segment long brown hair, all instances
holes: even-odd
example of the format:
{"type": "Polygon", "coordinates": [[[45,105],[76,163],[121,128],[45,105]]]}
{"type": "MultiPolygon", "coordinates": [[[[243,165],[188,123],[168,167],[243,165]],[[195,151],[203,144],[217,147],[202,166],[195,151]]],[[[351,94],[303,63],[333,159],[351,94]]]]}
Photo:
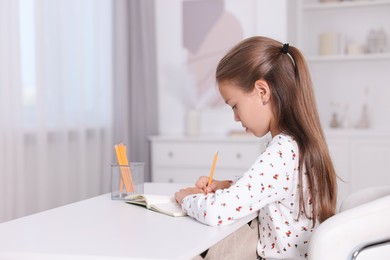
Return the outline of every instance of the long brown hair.
{"type": "Polygon", "coordinates": [[[314,226],[317,218],[321,222],[335,214],[337,195],[337,177],[329,153],[320,122],[308,67],[302,54],[298,49],[292,46],[286,46],[275,40],[264,37],[256,36],[244,40],[231,49],[221,60],[217,66],[216,75],[216,82],[231,81],[244,90],[248,92],[252,91],[257,80],[262,79],[268,83],[271,93],[270,100],[277,125],[281,131],[293,137],[299,146],[299,180],[302,184],[303,176],[303,170],[305,167],[311,197],[305,197],[302,186],[299,184],[299,202],[300,212],[313,219],[314,226]],[[308,212],[304,202],[310,199],[312,206],[312,212],[308,212]]]}

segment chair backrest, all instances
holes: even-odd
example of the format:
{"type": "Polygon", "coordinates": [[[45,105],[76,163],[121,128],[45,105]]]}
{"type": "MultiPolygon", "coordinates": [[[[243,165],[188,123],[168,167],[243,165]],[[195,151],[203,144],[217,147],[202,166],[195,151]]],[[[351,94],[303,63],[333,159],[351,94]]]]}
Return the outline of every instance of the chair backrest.
{"type": "MultiPolygon", "coordinates": [[[[309,259],[318,260],[332,259],[336,260],[341,259],[350,259],[351,253],[354,249],[360,248],[364,245],[368,243],[390,239],[390,186],[385,187],[380,187],[372,188],[360,191],[349,196],[342,205],[339,213],[320,224],[315,230],[309,243],[309,259]]],[[[385,246],[390,250],[390,243],[385,246]]]]}
{"type": "Polygon", "coordinates": [[[348,196],[342,203],[340,207],[340,212],[347,210],[352,208],[369,202],[387,195],[390,195],[390,185],[387,185],[383,186],[379,186],[367,188],[358,191],[348,196]]]}

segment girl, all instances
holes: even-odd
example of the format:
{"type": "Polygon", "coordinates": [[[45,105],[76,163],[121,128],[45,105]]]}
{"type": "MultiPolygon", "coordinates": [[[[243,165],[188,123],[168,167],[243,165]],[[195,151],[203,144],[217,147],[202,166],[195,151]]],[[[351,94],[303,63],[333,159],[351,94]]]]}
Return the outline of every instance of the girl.
{"type": "Polygon", "coordinates": [[[245,130],[259,137],[271,132],[272,139],[265,150],[242,177],[235,181],[214,181],[207,187],[208,177],[200,177],[195,187],[183,189],[175,194],[176,199],[190,216],[207,225],[226,225],[257,210],[260,236],[257,246],[257,253],[261,258],[272,259],[300,259],[307,258],[308,242],[314,228],[335,213],[336,201],[336,176],[321,127],[308,68],[300,51],[296,48],[265,37],[251,37],[241,42],[228,52],[219,63],[216,72],[216,79],[220,93],[226,103],[233,109],[235,121],[240,121],[245,130]]]}

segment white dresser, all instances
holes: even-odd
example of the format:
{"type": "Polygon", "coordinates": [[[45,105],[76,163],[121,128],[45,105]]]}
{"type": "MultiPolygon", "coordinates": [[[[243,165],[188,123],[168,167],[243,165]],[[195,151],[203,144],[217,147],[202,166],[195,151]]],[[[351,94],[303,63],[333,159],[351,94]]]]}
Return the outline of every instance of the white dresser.
{"type": "Polygon", "coordinates": [[[379,131],[371,130],[341,129],[339,130],[329,130],[325,131],[329,148],[336,171],[338,175],[342,180],[338,180],[339,190],[339,203],[348,195],[362,189],[375,186],[390,185],[390,131],[383,130],[379,131]]]}
{"type": "Polygon", "coordinates": [[[209,175],[215,152],[218,150],[219,154],[214,174],[214,178],[219,180],[228,179],[233,179],[237,175],[242,175],[252,164],[264,149],[267,143],[270,139],[269,136],[261,138],[246,136],[220,137],[207,137],[203,136],[199,137],[157,136],[150,137],[151,149],[151,176],[153,182],[179,182],[194,183],[202,175],[208,176],[209,175]]]}

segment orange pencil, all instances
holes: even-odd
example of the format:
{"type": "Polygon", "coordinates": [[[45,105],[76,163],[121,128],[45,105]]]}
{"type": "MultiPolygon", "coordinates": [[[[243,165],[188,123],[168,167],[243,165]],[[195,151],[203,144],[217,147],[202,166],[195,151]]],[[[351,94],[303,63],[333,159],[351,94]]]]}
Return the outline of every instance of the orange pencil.
{"type": "Polygon", "coordinates": [[[123,152],[124,164],[130,167],[126,168],[127,176],[126,176],[128,179],[130,185],[131,191],[131,192],[135,191],[134,183],[133,180],[131,171],[129,162],[128,162],[126,150],[126,146],[122,144],[123,150],[123,152]]]}
{"type": "Polygon", "coordinates": [[[121,177],[122,175],[120,186],[120,190],[122,190],[124,184],[126,191],[126,192],[130,192],[134,191],[134,188],[131,179],[127,170],[129,169],[126,167],[120,167],[123,166],[129,166],[127,161],[126,152],[124,148],[123,144],[118,144],[120,145],[115,145],[115,149],[118,161],[118,164],[120,168],[121,172],[121,177]]]}
{"type": "MultiPolygon", "coordinates": [[[[120,188],[121,193],[123,188],[123,183],[125,183],[126,183],[125,179],[125,173],[122,167],[121,167],[123,164],[120,148],[120,146],[116,144],[115,146],[114,146],[118,163],[118,164],[120,168],[121,173],[120,188]]],[[[128,187],[126,187],[126,184],[125,184],[126,190],[127,191],[128,191],[128,187]]]]}
{"type": "Polygon", "coordinates": [[[214,173],[217,160],[218,156],[218,149],[215,153],[213,163],[211,169],[209,178],[208,182],[208,186],[210,185],[213,179],[213,177],[214,173]]]}

